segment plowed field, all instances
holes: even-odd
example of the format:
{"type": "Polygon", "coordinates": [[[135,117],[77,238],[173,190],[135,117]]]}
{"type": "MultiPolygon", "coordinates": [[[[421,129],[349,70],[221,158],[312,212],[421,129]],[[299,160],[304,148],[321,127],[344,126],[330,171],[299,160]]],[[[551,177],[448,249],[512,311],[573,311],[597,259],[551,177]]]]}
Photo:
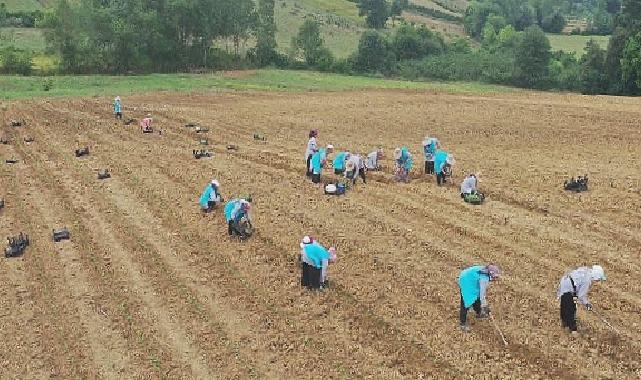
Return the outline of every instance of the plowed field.
{"type": "Polygon", "coordinates": [[[21,258],[0,259],[0,379],[148,379],[310,379],[314,378],[435,379],[497,378],[506,379],[633,379],[641,377],[641,198],[639,180],[641,173],[640,100],[531,93],[480,96],[401,91],[292,93],[154,94],[124,98],[125,118],[152,113],[163,134],[143,135],[137,125],[127,127],[113,121],[109,98],[22,101],[8,105],[2,120],[25,119],[26,127],[1,127],[11,145],[0,145],[0,193],[7,205],[0,213],[0,233],[3,237],[26,231],[32,243],[21,258]],[[304,149],[309,128],[320,129],[319,142],[366,153],[381,144],[387,153],[384,170],[343,197],[326,197],[304,177],[304,149]],[[559,278],[571,265],[603,264],[609,280],[592,288],[590,296],[595,307],[619,332],[615,333],[595,314],[579,310],[580,335],[574,338],[560,329],[555,291],[559,278]],[[466,266],[490,261],[500,264],[505,275],[490,287],[489,298],[496,324],[510,342],[506,348],[491,321],[470,319],[471,333],[458,331],[458,272],[466,266]],[[253,194],[255,235],[244,243],[229,240],[221,210],[203,217],[196,202],[206,183],[214,177],[220,180],[226,199],[245,191],[253,194]],[[299,288],[298,243],[306,233],[339,247],[339,261],[330,268],[331,288],[319,293],[299,288]],[[439,189],[432,178],[421,175],[420,141],[433,133],[457,159],[454,182],[439,189]],[[391,151],[404,143],[417,158],[410,184],[393,184],[391,151]],[[487,203],[476,207],[461,202],[457,183],[470,170],[480,170],[487,203]],[[190,155],[201,137],[183,124],[194,121],[209,128],[211,159],[196,160],[190,155]],[[562,191],[563,179],[589,173],[591,190],[580,195],[562,191]],[[50,230],[67,226],[72,240],[53,244],[50,230]],[[109,167],[113,178],[99,182],[97,171],[109,167]],[[76,159],[74,149],[87,145],[90,156],[76,159]],[[239,151],[227,152],[227,144],[238,144],[239,151]],[[3,164],[11,156],[20,160],[16,165],[3,164]],[[254,140],[254,133],[265,135],[266,142],[254,140]],[[22,141],[28,135],[36,139],[29,145],[22,141]]]}

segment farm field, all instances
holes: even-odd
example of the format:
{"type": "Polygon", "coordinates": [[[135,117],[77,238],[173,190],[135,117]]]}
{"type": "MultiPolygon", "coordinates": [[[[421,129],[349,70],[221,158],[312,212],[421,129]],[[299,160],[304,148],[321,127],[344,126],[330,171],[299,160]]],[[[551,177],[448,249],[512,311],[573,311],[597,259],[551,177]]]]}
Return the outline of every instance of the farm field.
{"type": "Polygon", "coordinates": [[[163,92],[123,97],[125,119],[151,113],[162,134],[143,135],[137,127],[113,122],[109,97],[37,99],[4,102],[1,134],[12,142],[0,147],[0,195],[7,202],[0,214],[0,236],[28,232],[32,244],[21,258],[0,259],[0,351],[2,378],[310,379],[314,378],[437,379],[499,378],[506,379],[633,379],[641,376],[641,285],[638,281],[641,226],[639,99],[520,92],[488,94],[457,93],[420,89],[367,89],[329,92],[163,92]],[[380,144],[385,150],[384,169],[341,197],[327,197],[304,178],[303,156],[308,129],[320,129],[320,143],[366,153],[380,144]],[[602,263],[609,280],[592,288],[590,299],[619,331],[616,335],[595,315],[579,310],[581,335],[574,339],[560,329],[555,291],[560,276],[572,265],[602,263]],[[494,317],[510,344],[504,347],[491,322],[470,317],[471,333],[459,332],[457,274],[465,266],[490,261],[500,264],[505,275],[488,289],[494,317]],[[253,195],[254,236],[244,244],[229,240],[221,210],[203,217],[197,207],[198,196],[213,176],[220,180],[225,199],[246,191],[253,195]],[[324,292],[306,292],[299,287],[298,244],[306,233],[338,248],[339,261],[328,269],[332,286],[324,292]],[[427,133],[436,135],[457,160],[453,182],[440,189],[432,178],[421,176],[420,143],[427,133]],[[482,171],[481,189],[489,198],[483,206],[473,207],[461,202],[457,186],[465,172],[482,171]],[[391,151],[404,143],[416,157],[410,184],[393,184],[391,151]],[[191,153],[202,137],[183,125],[193,121],[209,128],[211,159],[193,160],[191,153]],[[578,195],[561,191],[564,178],[590,173],[591,191],[578,195]],[[52,243],[50,230],[66,226],[71,230],[71,241],[52,243]],[[95,177],[102,168],[109,168],[113,178],[101,182],[95,177]],[[87,145],[90,156],[75,159],[73,150],[87,145]],[[5,127],[10,119],[25,119],[26,127],[5,127]],[[4,165],[5,158],[18,158],[18,164],[4,165]],[[227,144],[238,144],[239,151],[227,152],[227,144]],[[252,138],[257,133],[267,137],[265,142],[252,138]],[[32,144],[22,143],[25,137],[36,138],[32,144]]]}

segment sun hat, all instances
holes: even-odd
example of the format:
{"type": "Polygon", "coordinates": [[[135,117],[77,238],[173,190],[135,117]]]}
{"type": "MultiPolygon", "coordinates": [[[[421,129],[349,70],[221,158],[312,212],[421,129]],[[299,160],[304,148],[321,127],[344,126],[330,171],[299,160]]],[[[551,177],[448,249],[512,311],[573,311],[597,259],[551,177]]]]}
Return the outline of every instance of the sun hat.
{"type": "Polygon", "coordinates": [[[499,277],[500,275],[500,269],[497,265],[493,264],[487,264],[483,271],[489,275],[491,279],[495,279],[499,277]]]}
{"type": "Polygon", "coordinates": [[[215,179],[214,178],[211,182],[211,184],[217,187],[220,187],[220,183],[215,179]]]}
{"type": "Polygon", "coordinates": [[[603,267],[599,265],[593,265],[591,271],[591,276],[592,280],[599,281],[605,281],[606,279],[606,275],[605,275],[603,267]]]}

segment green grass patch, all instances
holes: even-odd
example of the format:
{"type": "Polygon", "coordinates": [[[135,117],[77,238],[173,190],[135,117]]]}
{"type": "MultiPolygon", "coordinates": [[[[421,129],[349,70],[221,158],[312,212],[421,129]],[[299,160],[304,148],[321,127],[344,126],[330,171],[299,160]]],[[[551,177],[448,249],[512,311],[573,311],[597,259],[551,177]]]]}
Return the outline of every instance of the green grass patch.
{"type": "Polygon", "coordinates": [[[366,89],[386,89],[431,90],[458,93],[489,93],[518,91],[513,88],[475,83],[416,82],[397,80],[389,80],[371,77],[338,75],[304,71],[287,71],[270,69],[247,72],[204,74],[156,74],[140,76],[106,76],[102,75],[86,76],[23,77],[17,76],[0,76],[0,98],[8,100],[41,97],[94,96],[109,96],[156,91],[175,91],[179,92],[221,90],[301,92],[304,91],[340,91],[366,89]],[[43,91],[46,83],[51,85],[50,91],[43,91]]]}
{"type": "Polygon", "coordinates": [[[17,48],[33,51],[35,53],[44,53],[46,46],[46,42],[43,31],[42,29],[28,28],[0,28],[0,47],[13,46],[17,48]]]}
{"type": "Polygon", "coordinates": [[[581,57],[584,53],[584,49],[587,43],[590,39],[594,39],[603,49],[607,49],[610,36],[592,36],[570,35],[547,34],[548,38],[551,44],[552,50],[556,51],[575,52],[577,57],[581,57]]]}
{"type": "Polygon", "coordinates": [[[34,69],[38,71],[52,71],[56,69],[57,65],[55,56],[51,55],[46,52],[46,41],[43,29],[25,28],[0,28],[0,48],[11,46],[17,48],[30,51],[34,53],[34,69]]]}
{"type": "Polygon", "coordinates": [[[42,8],[42,4],[37,0],[1,0],[0,3],[5,3],[8,11],[31,11],[38,10],[42,8]]]}
{"type": "Polygon", "coordinates": [[[345,0],[297,0],[301,5],[324,12],[333,14],[350,19],[355,22],[359,23],[362,22],[362,18],[358,14],[358,9],[355,3],[345,0]]]}

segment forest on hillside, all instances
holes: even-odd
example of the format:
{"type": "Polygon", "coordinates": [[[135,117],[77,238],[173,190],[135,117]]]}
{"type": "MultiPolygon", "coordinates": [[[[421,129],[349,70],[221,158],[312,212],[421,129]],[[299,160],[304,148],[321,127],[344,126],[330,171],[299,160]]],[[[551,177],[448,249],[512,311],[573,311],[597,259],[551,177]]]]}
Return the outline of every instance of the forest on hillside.
{"type": "MultiPolygon", "coordinates": [[[[531,88],[568,90],[594,94],[639,94],[641,86],[641,0],[526,0],[485,0],[457,2],[436,0],[437,6],[416,0],[332,0],[324,3],[354,8],[353,19],[363,22],[354,51],[339,58],[326,46],[324,32],[329,24],[349,22],[351,15],[334,19],[316,17],[309,13],[299,15],[302,20],[287,46],[277,45],[276,7],[287,7],[286,0],[99,0],[59,0],[49,2],[50,7],[16,11],[0,3],[0,25],[19,27],[39,27],[46,31],[47,48],[57,56],[56,71],[60,73],[92,73],[133,74],[155,72],[178,72],[271,66],[299,69],[311,69],[349,74],[379,74],[404,78],[477,81],[531,88]],[[546,33],[559,33],[578,20],[586,20],[570,33],[611,35],[607,49],[589,40],[582,55],[552,50],[546,33]],[[467,36],[452,36],[405,19],[409,12],[435,18],[441,17],[463,25],[467,36]]],[[[3,48],[0,54],[3,73],[31,74],[33,55],[28,50],[13,46],[3,48]]]]}

